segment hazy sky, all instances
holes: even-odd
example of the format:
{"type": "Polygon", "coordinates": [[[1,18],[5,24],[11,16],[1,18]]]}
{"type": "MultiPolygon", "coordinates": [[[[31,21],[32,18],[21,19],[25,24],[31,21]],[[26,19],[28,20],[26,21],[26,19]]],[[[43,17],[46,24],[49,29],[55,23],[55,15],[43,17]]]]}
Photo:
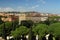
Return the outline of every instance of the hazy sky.
{"type": "Polygon", "coordinates": [[[23,11],[21,12],[28,11],[32,11],[43,12],[56,13],[60,13],[60,0],[0,0],[0,11],[23,11]]]}

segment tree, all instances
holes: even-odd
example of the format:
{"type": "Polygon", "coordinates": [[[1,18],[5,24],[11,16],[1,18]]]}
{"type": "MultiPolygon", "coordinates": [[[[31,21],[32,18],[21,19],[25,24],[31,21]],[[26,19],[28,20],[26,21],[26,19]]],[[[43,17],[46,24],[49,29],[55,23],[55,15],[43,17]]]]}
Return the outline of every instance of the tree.
{"type": "Polygon", "coordinates": [[[17,20],[12,23],[13,22],[6,22],[5,25],[5,34],[6,36],[10,36],[11,32],[12,31],[16,29],[17,27],[18,29],[18,21],[17,20]]]}
{"type": "Polygon", "coordinates": [[[30,29],[29,32],[29,40],[32,40],[32,28],[34,23],[32,22],[34,21],[28,20],[23,20],[22,22],[21,20],[21,25],[24,26],[25,26],[30,29]]]}
{"type": "Polygon", "coordinates": [[[14,30],[20,26],[19,24],[18,26],[19,21],[18,23],[18,19],[15,20],[11,22],[12,24],[12,30],[14,30]]]}
{"type": "Polygon", "coordinates": [[[15,37],[13,38],[18,38],[22,36],[20,35],[24,35],[28,34],[29,30],[28,28],[24,26],[20,26],[19,28],[16,28],[16,30],[11,32],[11,35],[15,37]]]}
{"type": "Polygon", "coordinates": [[[5,25],[6,34],[9,35],[11,33],[12,27],[12,22],[6,22],[5,25]]]}
{"type": "Polygon", "coordinates": [[[53,17],[49,17],[49,21],[53,23],[54,23],[58,22],[60,17],[58,16],[51,16],[53,17]]]}
{"type": "Polygon", "coordinates": [[[3,25],[1,23],[0,28],[0,36],[3,36],[3,25]]]}
{"type": "Polygon", "coordinates": [[[33,31],[36,36],[38,33],[39,36],[39,40],[42,40],[42,38],[45,34],[46,32],[47,34],[47,25],[43,24],[39,24],[35,27],[34,27],[32,31],[33,31]]]}
{"type": "Polygon", "coordinates": [[[49,18],[42,23],[49,25],[50,25],[50,24],[59,22],[59,18],[60,18],[59,16],[50,16],[52,17],[47,17],[49,18]]]}
{"type": "Polygon", "coordinates": [[[32,26],[33,26],[33,21],[29,20],[23,20],[22,22],[21,20],[21,25],[23,26],[27,26],[25,27],[29,28],[32,26]]]}
{"type": "Polygon", "coordinates": [[[7,22],[0,25],[0,36],[1,36],[6,39],[6,37],[10,35],[12,28],[12,23],[11,22],[7,22]]]}
{"type": "Polygon", "coordinates": [[[0,16],[0,24],[1,24],[4,22],[1,20],[2,16],[0,16]]]}
{"type": "MultiPolygon", "coordinates": [[[[53,35],[55,37],[60,37],[60,23],[54,23],[50,25],[49,28],[49,33],[53,35]]],[[[59,40],[60,40],[60,39],[59,38],[59,40]]]]}

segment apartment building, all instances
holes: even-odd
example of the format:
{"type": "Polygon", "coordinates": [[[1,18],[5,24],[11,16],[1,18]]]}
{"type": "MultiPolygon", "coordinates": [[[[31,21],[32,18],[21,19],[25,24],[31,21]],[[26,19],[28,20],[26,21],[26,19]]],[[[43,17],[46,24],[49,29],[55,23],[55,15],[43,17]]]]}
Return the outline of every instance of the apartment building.
{"type": "Polygon", "coordinates": [[[21,13],[17,16],[19,16],[19,23],[20,25],[21,21],[26,20],[26,14],[25,13],[21,13]]]}

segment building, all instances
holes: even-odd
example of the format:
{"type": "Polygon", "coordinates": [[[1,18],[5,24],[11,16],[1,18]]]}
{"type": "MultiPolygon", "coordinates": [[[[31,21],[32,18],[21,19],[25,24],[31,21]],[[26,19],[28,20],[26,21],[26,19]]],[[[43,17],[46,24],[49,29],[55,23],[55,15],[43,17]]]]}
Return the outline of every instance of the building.
{"type": "Polygon", "coordinates": [[[4,22],[5,20],[8,21],[13,21],[17,19],[19,19],[19,25],[21,21],[26,20],[31,20],[36,23],[38,23],[38,22],[47,20],[48,18],[54,16],[59,16],[57,14],[53,14],[45,13],[33,12],[0,12],[0,16],[4,16],[1,18],[4,22]]]}
{"type": "Polygon", "coordinates": [[[5,12],[0,12],[0,15],[2,18],[1,17],[2,21],[9,21],[7,22],[11,21],[14,21],[20,17],[16,16],[14,15],[16,14],[5,12]]]}

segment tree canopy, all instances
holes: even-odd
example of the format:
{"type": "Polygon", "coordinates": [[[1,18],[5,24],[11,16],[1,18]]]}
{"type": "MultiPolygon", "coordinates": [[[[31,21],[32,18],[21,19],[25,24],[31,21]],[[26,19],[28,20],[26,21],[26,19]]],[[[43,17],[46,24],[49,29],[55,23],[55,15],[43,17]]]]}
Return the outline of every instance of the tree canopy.
{"type": "Polygon", "coordinates": [[[34,29],[33,27],[33,31],[36,35],[37,34],[41,36],[44,36],[47,31],[47,25],[43,24],[38,24],[34,29]]]}
{"type": "Polygon", "coordinates": [[[11,36],[12,35],[15,37],[23,35],[26,35],[29,31],[29,29],[28,28],[24,26],[20,26],[19,28],[16,28],[16,30],[11,32],[11,36]]]}
{"type": "Polygon", "coordinates": [[[21,25],[23,26],[27,26],[25,27],[29,28],[32,26],[33,26],[33,21],[29,20],[23,20],[22,22],[21,20],[21,25]]]}
{"type": "Polygon", "coordinates": [[[3,16],[0,16],[0,24],[4,23],[3,22],[1,18],[3,16]]]}
{"type": "Polygon", "coordinates": [[[55,37],[60,36],[60,23],[54,23],[50,25],[49,28],[49,32],[53,34],[55,37]]]}

